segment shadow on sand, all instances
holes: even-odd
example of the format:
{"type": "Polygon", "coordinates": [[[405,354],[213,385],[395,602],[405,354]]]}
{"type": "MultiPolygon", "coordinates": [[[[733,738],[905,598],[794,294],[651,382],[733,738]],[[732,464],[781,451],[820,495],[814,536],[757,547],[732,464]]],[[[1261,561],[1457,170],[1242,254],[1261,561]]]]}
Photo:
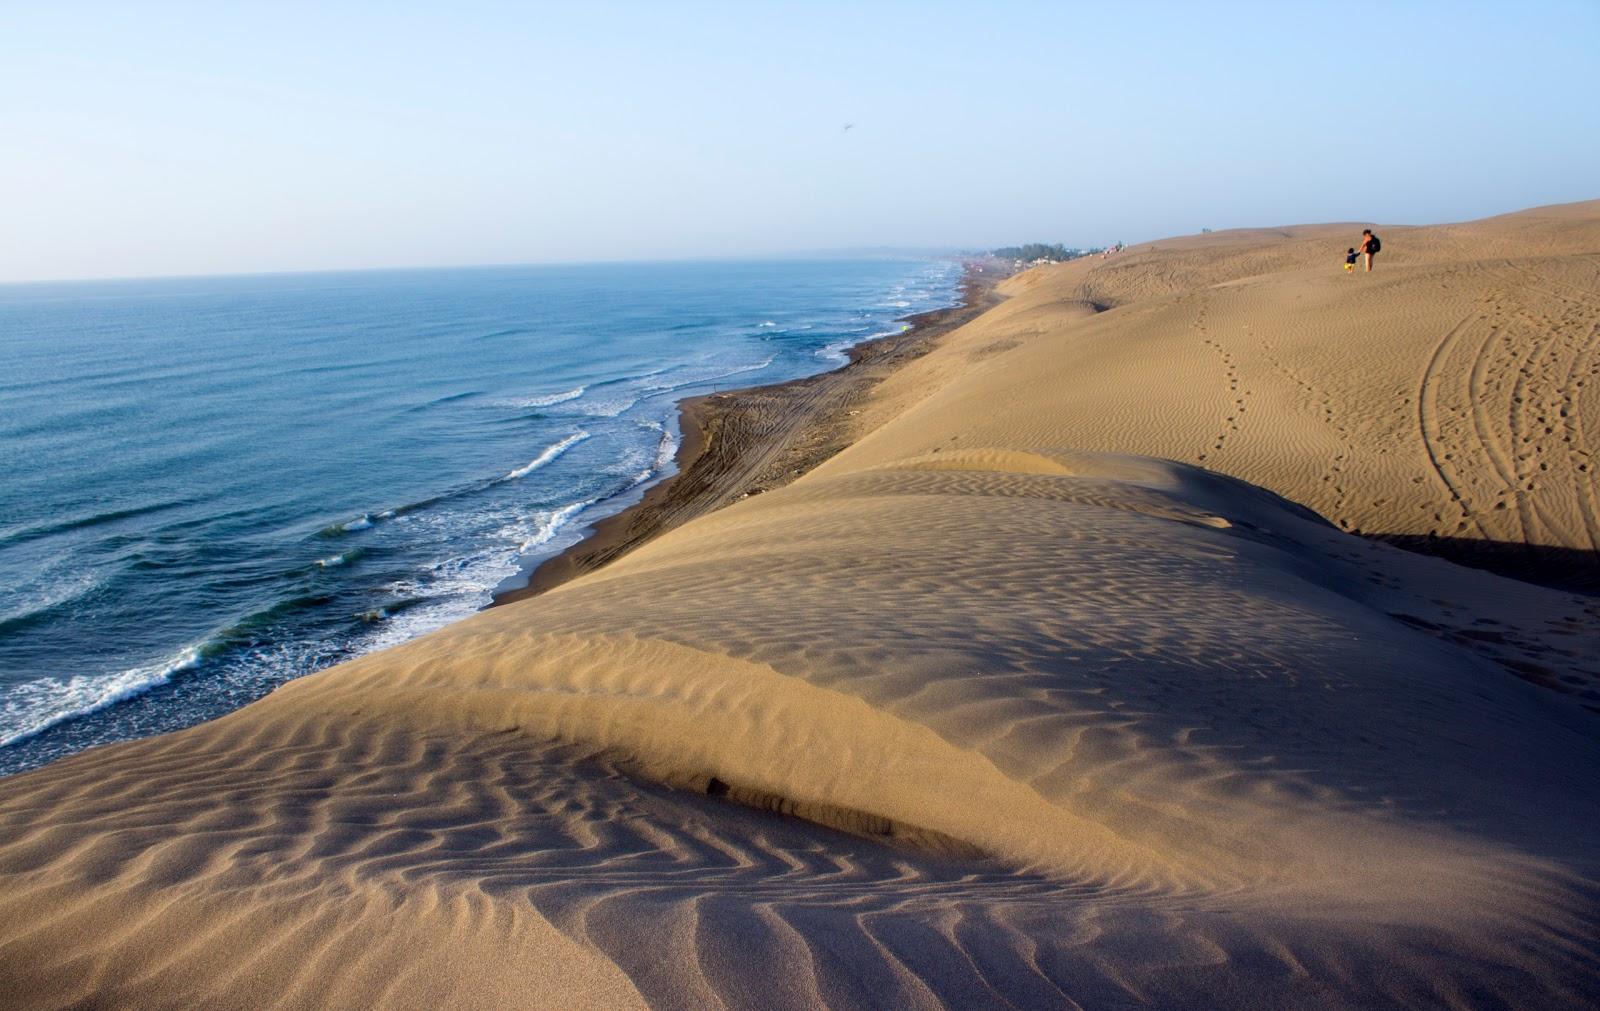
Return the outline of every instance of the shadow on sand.
{"type": "Polygon", "coordinates": [[[1600,551],[1445,537],[1372,534],[1372,538],[1407,550],[1442,558],[1455,563],[1488,571],[1522,581],[1588,596],[1600,597],[1600,551]]]}

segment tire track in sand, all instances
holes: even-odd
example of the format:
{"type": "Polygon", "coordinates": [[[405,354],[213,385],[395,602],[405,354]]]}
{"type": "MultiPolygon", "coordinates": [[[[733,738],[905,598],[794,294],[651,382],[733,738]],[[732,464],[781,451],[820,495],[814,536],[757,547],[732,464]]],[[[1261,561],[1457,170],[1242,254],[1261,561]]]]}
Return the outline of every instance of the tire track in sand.
{"type": "MultiPolygon", "coordinates": [[[[1517,364],[1517,377],[1509,410],[1517,473],[1516,493],[1520,510],[1526,509],[1553,543],[1579,543],[1586,538],[1591,548],[1600,548],[1600,509],[1579,408],[1579,396],[1588,378],[1581,373],[1600,370],[1586,363],[1593,354],[1600,313],[1594,287],[1567,282],[1546,271],[1536,272],[1511,260],[1505,265],[1520,278],[1513,292],[1499,293],[1515,300],[1515,309],[1508,314],[1495,302],[1506,326],[1520,325],[1533,333],[1528,352],[1517,364]],[[1541,487],[1546,478],[1556,478],[1562,464],[1555,458],[1564,457],[1574,484],[1570,504],[1541,487]],[[1543,304],[1528,298],[1539,295],[1543,304]]],[[[1531,529],[1524,534],[1527,543],[1536,543],[1531,529]]],[[[1591,260],[1578,261],[1592,267],[1591,260]]]]}
{"type": "Polygon", "coordinates": [[[1600,552],[1600,492],[1597,487],[1595,462],[1589,450],[1578,398],[1582,389],[1600,374],[1600,360],[1595,359],[1595,352],[1600,346],[1600,324],[1594,324],[1583,338],[1562,386],[1562,415],[1565,431],[1562,440],[1571,459],[1577,499],[1591,548],[1600,552]]]}
{"type": "Polygon", "coordinates": [[[1556,337],[1571,349],[1572,359],[1556,390],[1556,411],[1561,424],[1561,443],[1572,467],[1576,506],[1591,548],[1600,552],[1600,488],[1596,482],[1596,465],[1583,423],[1580,399],[1581,391],[1600,374],[1600,362],[1594,358],[1600,342],[1600,257],[1577,257],[1565,261],[1570,266],[1585,265],[1592,275],[1580,284],[1518,268],[1526,275],[1567,290],[1571,295],[1527,286],[1552,297],[1562,304],[1562,311],[1552,326],[1556,337]]]}
{"type": "MultiPolygon", "coordinates": [[[[1512,350],[1515,345],[1500,326],[1490,324],[1487,335],[1475,351],[1468,379],[1467,394],[1473,433],[1504,487],[1504,492],[1496,498],[1495,509],[1499,510],[1514,501],[1522,541],[1531,542],[1538,517],[1531,501],[1523,490],[1528,481],[1516,461],[1516,445],[1522,434],[1518,407],[1524,395],[1523,385],[1528,373],[1527,363],[1518,363],[1512,350]],[[1513,388],[1507,416],[1508,430],[1512,445],[1509,450],[1500,444],[1488,415],[1490,364],[1504,364],[1495,360],[1495,345],[1506,344],[1505,361],[1517,366],[1518,376],[1513,388]]],[[[1539,353],[1536,345],[1530,356],[1539,353]]]]}
{"type": "MultiPolygon", "coordinates": [[[[1443,443],[1438,396],[1444,366],[1460,336],[1467,328],[1475,313],[1469,312],[1458,321],[1437,344],[1422,376],[1417,397],[1419,429],[1423,445],[1433,470],[1462,514],[1463,520],[1458,532],[1471,524],[1484,539],[1489,537],[1482,522],[1472,510],[1456,481],[1446,472],[1445,459],[1451,455],[1443,443]]],[[[1443,514],[1435,512],[1435,521],[1443,522],[1443,514]]],[[[1435,530],[1429,535],[1436,536],[1440,531],[1435,530]]]]}

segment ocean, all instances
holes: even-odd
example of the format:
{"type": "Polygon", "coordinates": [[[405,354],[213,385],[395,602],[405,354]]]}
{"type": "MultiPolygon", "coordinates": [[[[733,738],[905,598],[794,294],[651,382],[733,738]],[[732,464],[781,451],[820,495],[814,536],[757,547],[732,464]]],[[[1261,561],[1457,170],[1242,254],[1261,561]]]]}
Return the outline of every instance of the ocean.
{"type": "Polygon", "coordinates": [[[944,260],[874,259],[478,268],[0,285],[0,754],[0,773],[13,773],[98,744],[180,729],[242,707],[286,681],[433,630],[478,610],[537,563],[576,542],[591,522],[631,504],[671,470],[679,439],[675,402],[696,393],[786,380],[843,365],[850,345],[903,328],[902,317],[958,301],[960,264],[944,260]]]}

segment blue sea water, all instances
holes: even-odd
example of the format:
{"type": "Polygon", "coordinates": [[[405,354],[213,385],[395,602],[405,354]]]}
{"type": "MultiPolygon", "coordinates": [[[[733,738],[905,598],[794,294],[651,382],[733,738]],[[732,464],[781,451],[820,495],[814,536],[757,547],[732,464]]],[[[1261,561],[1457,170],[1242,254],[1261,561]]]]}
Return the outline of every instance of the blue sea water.
{"type": "Polygon", "coordinates": [[[849,345],[902,328],[901,317],[956,302],[960,271],[956,262],[876,259],[458,269],[0,285],[0,773],[22,770],[92,745],[181,728],[241,707],[288,680],[439,627],[487,605],[495,589],[579,539],[588,524],[633,502],[669,471],[678,442],[676,401],[694,393],[784,380],[842,365],[849,345]]]}

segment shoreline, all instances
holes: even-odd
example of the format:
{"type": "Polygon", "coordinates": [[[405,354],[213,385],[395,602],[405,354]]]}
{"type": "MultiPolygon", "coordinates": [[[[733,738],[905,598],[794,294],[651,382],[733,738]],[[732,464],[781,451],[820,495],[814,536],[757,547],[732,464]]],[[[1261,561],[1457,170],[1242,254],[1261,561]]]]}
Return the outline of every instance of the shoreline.
{"type": "MultiPolygon", "coordinates": [[[[632,504],[586,525],[580,540],[532,565],[525,564],[490,588],[489,600],[415,635],[430,634],[502,604],[532,596],[605,564],[651,538],[739,498],[749,487],[776,488],[846,447],[853,438],[846,429],[851,406],[900,362],[927,352],[933,339],[975,317],[995,301],[991,289],[1001,279],[987,263],[979,274],[974,259],[964,262],[950,305],[898,317],[892,324],[906,328],[845,348],[846,364],[818,363],[827,371],[767,385],[732,388],[675,400],[681,432],[671,472],[648,487],[632,504]]],[[[210,705],[206,695],[196,706],[198,717],[187,703],[170,719],[130,724],[129,736],[121,737],[122,713],[130,701],[153,692],[179,691],[173,683],[189,680],[197,651],[208,650],[232,631],[233,623],[180,644],[163,658],[117,676],[138,675],[137,682],[108,698],[95,698],[77,711],[48,713],[48,720],[3,745],[0,778],[30,771],[108,741],[119,742],[186,729],[239,711],[239,701],[210,705]],[[56,731],[88,719],[88,732],[56,731]]],[[[330,665],[325,664],[272,681],[270,691],[330,665]]],[[[395,647],[390,643],[356,653],[359,657],[395,647]]]]}
{"type": "Polygon", "coordinates": [[[742,498],[784,486],[836,454],[860,435],[851,426],[852,410],[896,367],[929,352],[938,339],[984,313],[1003,299],[994,288],[1007,275],[975,269],[975,261],[965,263],[960,284],[961,300],[955,305],[902,317],[904,331],[851,346],[847,365],[785,382],[686,397],[678,402],[682,438],[675,458],[676,472],[648,490],[640,501],[593,524],[585,538],[532,568],[524,585],[495,593],[486,610],[538,596],[584,574],[596,570],[664,532],[742,498]]]}
{"type": "Polygon", "coordinates": [[[1003,302],[952,332],[972,303],[857,353],[857,365],[807,380],[696,399],[685,477],[651,501],[698,511],[637,551],[588,543],[598,569],[523,608],[486,609],[437,631],[299,679],[216,721],[83,752],[0,783],[0,1004],[20,1008],[258,1006],[263,992],[285,1007],[700,1007],[785,1011],[837,1006],[1457,1006],[1463,1001],[1528,1010],[1593,1004],[1600,964],[1582,940],[1600,931],[1600,740],[1600,602],[1399,549],[1357,529],[1548,545],[1600,560],[1593,486],[1600,363],[1600,201],[1433,229],[1385,228],[1395,260],[1376,280],[1346,277],[1328,251],[1349,229],[1333,225],[1176,238],[1113,263],[1069,262],[1005,279],[1003,302]]]}

